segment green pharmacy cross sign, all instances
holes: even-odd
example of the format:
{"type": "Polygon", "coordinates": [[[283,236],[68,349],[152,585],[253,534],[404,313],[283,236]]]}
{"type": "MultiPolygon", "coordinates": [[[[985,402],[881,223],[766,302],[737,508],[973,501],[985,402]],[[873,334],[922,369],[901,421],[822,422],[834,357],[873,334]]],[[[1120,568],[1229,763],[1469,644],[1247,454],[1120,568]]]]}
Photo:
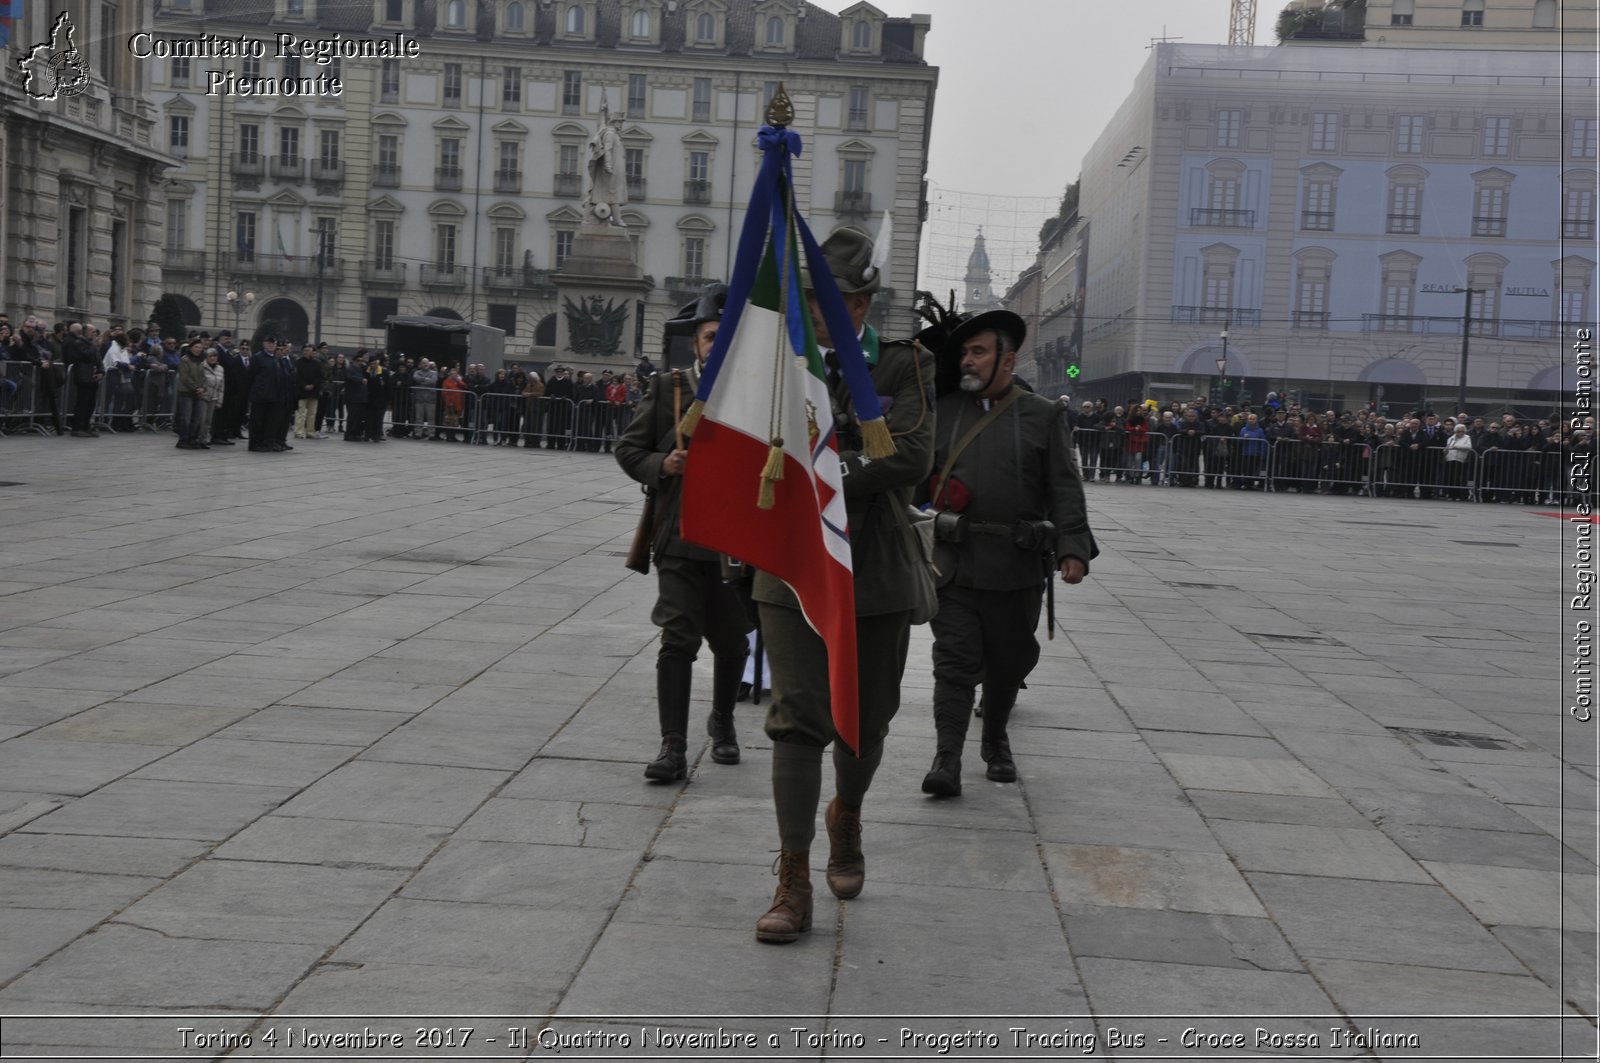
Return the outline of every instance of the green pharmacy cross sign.
{"type": "Polygon", "coordinates": [[[1070,364],[1066,371],[1066,375],[1071,379],[1075,379],[1082,374],[1078,364],[1070,364]]]}

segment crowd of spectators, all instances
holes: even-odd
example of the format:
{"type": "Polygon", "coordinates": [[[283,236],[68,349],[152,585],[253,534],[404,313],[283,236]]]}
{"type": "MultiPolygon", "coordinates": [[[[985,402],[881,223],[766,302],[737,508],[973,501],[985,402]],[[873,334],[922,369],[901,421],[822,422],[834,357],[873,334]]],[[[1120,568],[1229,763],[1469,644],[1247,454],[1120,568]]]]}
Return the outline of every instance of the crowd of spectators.
{"type": "Polygon", "coordinates": [[[1172,402],[1164,410],[1153,399],[1129,408],[1085,400],[1074,409],[1069,395],[1058,400],[1067,406],[1086,480],[1156,486],[1379,496],[1553,505],[1572,493],[1567,474],[1575,459],[1593,452],[1593,416],[1574,422],[1555,415],[1531,423],[1512,416],[1484,417],[1460,413],[1442,418],[1432,409],[1419,409],[1397,418],[1371,407],[1345,412],[1307,410],[1270,392],[1262,407],[1218,405],[1201,396],[1190,402],[1172,402]]]}
{"type": "Polygon", "coordinates": [[[49,328],[32,316],[15,326],[0,312],[0,417],[16,414],[24,387],[29,422],[46,433],[96,439],[102,431],[173,431],[179,449],[208,449],[246,440],[251,451],[280,453],[295,449],[290,440],[321,440],[338,433],[348,442],[380,442],[393,438],[610,452],[655,369],[646,357],[633,372],[576,372],[564,365],[549,366],[547,381],[538,371],[511,362],[491,375],[484,364],[446,365],[376,349],[360,349],[349,355],[322,344],[292,350],[289,342],[268,337],[254,352],[236,343],[230,331],[163,336],[156,322],[141,330],[112,326],[103,333],[89,324],[63,323],[49,328]]]}

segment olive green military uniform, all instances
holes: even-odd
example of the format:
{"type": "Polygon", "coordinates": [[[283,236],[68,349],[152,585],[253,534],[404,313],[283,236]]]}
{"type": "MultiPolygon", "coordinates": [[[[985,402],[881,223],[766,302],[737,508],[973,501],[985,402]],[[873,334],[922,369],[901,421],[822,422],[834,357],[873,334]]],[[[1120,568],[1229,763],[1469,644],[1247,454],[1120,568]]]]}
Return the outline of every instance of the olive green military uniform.
{"type": "MultiPolygon", "coordinates": [[[[1037,627],[1045,580],[1053,577],[1045,553],[1053,547],[1057,563],[1073,556],[1087,565],[1097,552],[1087,518],[1085,496],[1064,407],[1024,390],[964,448],[949,473],[944,503],[962,499],[959,542],[941,536],[938,552],[943,567],[954,561],[955,574],[939,591],[939,611],[933,620],[934,712],[940,752],[961,752],[977,686],[984,685],[986,733],[1004,737],[1005,720],[1019,688],[1039,659],[1037,627]],[[1054,534],[1038,522],[1053,524],[1054,534]]],[[[942,471],[949,456],[989,407],[987,403],[965,392],[954,392],[939,399],[934,469],[942,471]]]]}
{"type": "Polygon", "coordinates": [[[687,410],[697,385],[694,371],[657,374],[635,417],[614,446],[619,466],[631,477],[656,493],[651,552],[658,576],[658,597],[650,618],[662,631],[657,663],[659,707],[663,738],[685,736],[692,665],[704,640],[714,655],[713,706],[730,717],[727,727],[731,734],[731,713],[748,648],[747,635],[752,627],[738,588],[723,580],[719,554],[683,541],[680,534],[682,476],[661,474],[664,460],[677,447],[674,384],[681,388],[676,406],[687,410]]]}
{"type": "MultiPolygon", "coordinates": [[[[861,751],[864,755],[881,744],[898,709],[914,596],[915,565],[921,564],[911,530],[895,510],[905,511],[915,490],[929,475],[933,440],[932,357],[905,341],[879,345],[869,326],[862,339],[872,378],[897,449],[894,456],[873,461],[862,454],[853,405],[843,381],[832,385],[851,548],[856,607],[861,751]]],[[[772,700],[764,729],[774,741],[824,748],[834,737],[825,645],[803,619],[793,592],[775,577],[757,572],[753,596],[759,604],[764,642],[772,670],[772,700]]]]}

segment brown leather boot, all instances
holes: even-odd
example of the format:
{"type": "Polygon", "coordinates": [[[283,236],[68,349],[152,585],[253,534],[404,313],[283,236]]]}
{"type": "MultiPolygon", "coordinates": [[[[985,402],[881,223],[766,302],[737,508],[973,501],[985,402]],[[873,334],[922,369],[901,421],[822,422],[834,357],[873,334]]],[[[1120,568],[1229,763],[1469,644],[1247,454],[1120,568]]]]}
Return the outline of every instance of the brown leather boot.
{"type": "Polygon", "coordinates": [[[779,880],[771,909],[757,921],[756,940],[767,943],[790,943],[798,939],[801,933],[810,930],[812,923],[812,887],[809,875],[809,853],[787,849],[782,850],[773,870],[779,880]]]}
{"type": "Polygon", "coordinates": [[[830,843],[830,853],[826,873],[826,881],[832,893],[840,899],[852,899],[860,894],[864,885],[865,870],[864,857],[861,846],[861,824],[859,810],[853,811],[845,808],[840,798],[836,795],[827,807],[825,821],[830,843]]]}

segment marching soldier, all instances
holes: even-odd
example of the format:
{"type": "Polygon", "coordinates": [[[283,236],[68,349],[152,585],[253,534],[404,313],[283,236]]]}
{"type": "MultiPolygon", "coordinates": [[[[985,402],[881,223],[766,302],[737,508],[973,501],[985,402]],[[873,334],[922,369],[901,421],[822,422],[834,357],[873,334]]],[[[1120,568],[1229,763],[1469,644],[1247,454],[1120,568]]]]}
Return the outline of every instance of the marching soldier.
{"type": "Polygon", "coordinates": [[[643,773],[652,781],[671,782],[687,776],[687,729],[693,665],[703,640],[710,645],[714,658],[711,712],[707,728],[712,740],[712,760],[722,764],[737,764],[740,756],[733,715],[747,650],[746,633],[752,629],[738,587],[723,580],[720,555],[683,541],[679,534],[683,472],[688,441],[677,432],[680,419],[695,395],[699,371],[716,337],[727,289],[716,284],[696,303],[687,305],[667,327],[692,327],[696,365],[688,370],[656,375],[632,422],[615,445],[616,459],[627,474],[655,492],[651,549],[658,575],[659,593],[651,620],[663,630],[657,664],[658,711],[662,740],[660,752],[643,773]]]}
{"type": "Polygon", "coordinates": [[[772,674],[772,698],[764,729],[773,742],[772,783],[782,851],[778,863],[779,882],[771,909],[757,922],[756,939],[770,943],[790,943],[812,925],[812,898],[809,859],[821,789],[823,750],[831,743],[836,792],[824,816],[831,849],[825,878],[834,895],[845,900],[861,893],[865,875],[860,816],[863,801],[882,757],[884,741],[899,705],[920,556],[905,514],[914,490],[928,476],[933,444],[932,390],[934,369],[931,356],[910,342],[883,342],[865,321],[880,280],[869,235],[855,228],[841,228],[821,245],[858,335],[896,447],[895,455],[878,461],[866,458],[849,389],[836,371],[832,342],[813,293],[808,292],[817,339],[828,365],[852,551],[859,686],[859,758],[837,743],[833,727],[826,645],[804,619],[792,590],[776,578],[757,571],[753,590],[772,674]]]}
{"type": "Polygon", "coordinates": [[[936,475],[928,490],[935,511],[936,559],[942,574],[938,612],[932,621],[937,751],[921,790],[936,796],[952,797],[960,794],[961,757],[977,685],[984,686],[981,754],[992,782],[1015,782],[1016,772],[1006,728],[1019,689],[1040,657],[1035,634],[1043,591],[1057,569],[1065,584],[1081,583],[1097,550],[1087,519],[1081,478],[1063,406],[1015,387],[1013,368],[1027,329],[1020,316],[998,309],[969,319],[953,332],[942,357],[959,359],[959,387],[937,401],[936,475]]]}

